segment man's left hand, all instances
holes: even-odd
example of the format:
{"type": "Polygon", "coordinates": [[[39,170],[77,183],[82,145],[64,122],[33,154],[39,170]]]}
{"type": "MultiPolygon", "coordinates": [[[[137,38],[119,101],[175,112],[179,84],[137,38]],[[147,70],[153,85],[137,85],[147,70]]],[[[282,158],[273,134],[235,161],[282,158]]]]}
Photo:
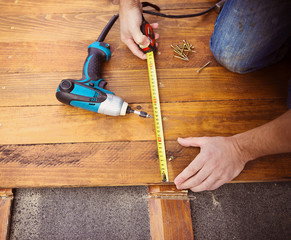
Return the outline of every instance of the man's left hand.
{"type": "Polygon", "coordinates": [[[192,137],[188,138],[178,138],[178,142],[183,146],[188,147],[200,147],[201,151],[191,163],[176,177],[174,181],[178,189],[189,189],[194,192],[198,192],[206,190],[212,190],[216,189],[225,183],[230,181],[236,177],[243,169],[246,162],[245,158],[234,137],[192,137]]]}

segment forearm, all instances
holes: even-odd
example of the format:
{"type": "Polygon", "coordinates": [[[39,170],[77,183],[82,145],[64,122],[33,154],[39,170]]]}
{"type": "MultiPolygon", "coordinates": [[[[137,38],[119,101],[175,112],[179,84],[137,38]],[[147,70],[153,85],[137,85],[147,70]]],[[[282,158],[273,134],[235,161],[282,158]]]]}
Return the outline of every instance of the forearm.
{"type": "Polygon", "coordinates": [[[237,147],[244,157],[246,162],[258,158],[262,156],[287,152],[291,152],[291,109],[279,117],[274,120],[254,129],[233,136],[237,143],[237,147]]]}
{"type": "Polygon", "coordinates": [[[137,7],[141,8],[141,5],[140,0],[120,0],[120,3],[119,8],[122,9],[129,9],[137,7]]]}

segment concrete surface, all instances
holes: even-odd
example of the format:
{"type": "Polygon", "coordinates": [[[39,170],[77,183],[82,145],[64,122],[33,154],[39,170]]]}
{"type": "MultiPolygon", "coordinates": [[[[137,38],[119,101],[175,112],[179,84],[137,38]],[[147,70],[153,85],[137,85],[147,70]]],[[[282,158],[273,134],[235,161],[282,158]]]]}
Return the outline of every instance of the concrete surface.
{"type": "MultiPolygon", "coordinates": [[[[102,239],[113,240],[118,239],[135,240],[150,239],[150,232],[147,196],[147,187],[111,187],[89,188],[55,189],[20,189],[16,191],[13,214],[10,239],[18,239],[22,240],[31,239],[102,239]]],[[[245,240],[250,239],[269,239],[290,239],[291,233],[291,212],[290,208],[291,182],[283,182],[279,183],[226,184],[214,192],[190,193],[194,234],[194,240],[239,239],[245,240]]]]}
{"type": "Polygon", "coordinates": [[[291,239],[291,182],[282,182],[280,183],[267,183],[235,184],[227,184],[214,191],[210,191],[199,193],[191,193],[191,212],[194,231],[194,240],[217,239],[266,240],[270,240],[291,239]]]}
{"type": "Polygon", "coordinates": [[[82,188],[60,189],[20,189],[16,191],[14,204],[10,239],[33,240],[47,239],[50,240],[68,239],[72,240],[76,239],[126,239],[130,240],[149,239],[150,237],[147,192],[147,187],[101,187],[99,188],[82,188]]]}

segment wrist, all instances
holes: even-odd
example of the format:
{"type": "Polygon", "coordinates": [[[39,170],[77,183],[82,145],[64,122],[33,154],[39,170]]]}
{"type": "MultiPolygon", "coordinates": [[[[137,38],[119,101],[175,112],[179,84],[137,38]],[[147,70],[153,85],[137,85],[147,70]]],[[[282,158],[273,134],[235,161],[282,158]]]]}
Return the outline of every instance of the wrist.
{"type": "Polygon", "coordinates": [[[140,9],[142,8],[140,0],[120,0],[120,7],[123,8],[127,8],[128,10],[134,8],[140,8],[140,9]]]}
{"type": "Polygon", "coordinates": [[[241,134],[237,134],[230,137],[232,140],[239,155],[241,159],[244,163],[246,163],[259,157],[253,149],[252,147],[252,143],[247,135],[246,137],[244,132],[241,134]]]}

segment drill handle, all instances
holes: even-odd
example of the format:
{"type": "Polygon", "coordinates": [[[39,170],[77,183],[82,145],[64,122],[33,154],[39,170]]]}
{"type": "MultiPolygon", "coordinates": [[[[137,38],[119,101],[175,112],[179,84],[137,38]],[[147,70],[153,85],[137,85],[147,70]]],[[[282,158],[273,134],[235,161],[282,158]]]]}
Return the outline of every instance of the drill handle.
{"type": "Polygon", "coordinates": [[[85,61],[83,68],[82,79],[78,82],[87,83],[91,81],[97,81],[102,78],[101,77],[102,64],[106,61],[109,61],[111,56],[111,52],[109,48],[109,44],[102,42],[95,41],[88,48],[88,55],[85,61]]]}

